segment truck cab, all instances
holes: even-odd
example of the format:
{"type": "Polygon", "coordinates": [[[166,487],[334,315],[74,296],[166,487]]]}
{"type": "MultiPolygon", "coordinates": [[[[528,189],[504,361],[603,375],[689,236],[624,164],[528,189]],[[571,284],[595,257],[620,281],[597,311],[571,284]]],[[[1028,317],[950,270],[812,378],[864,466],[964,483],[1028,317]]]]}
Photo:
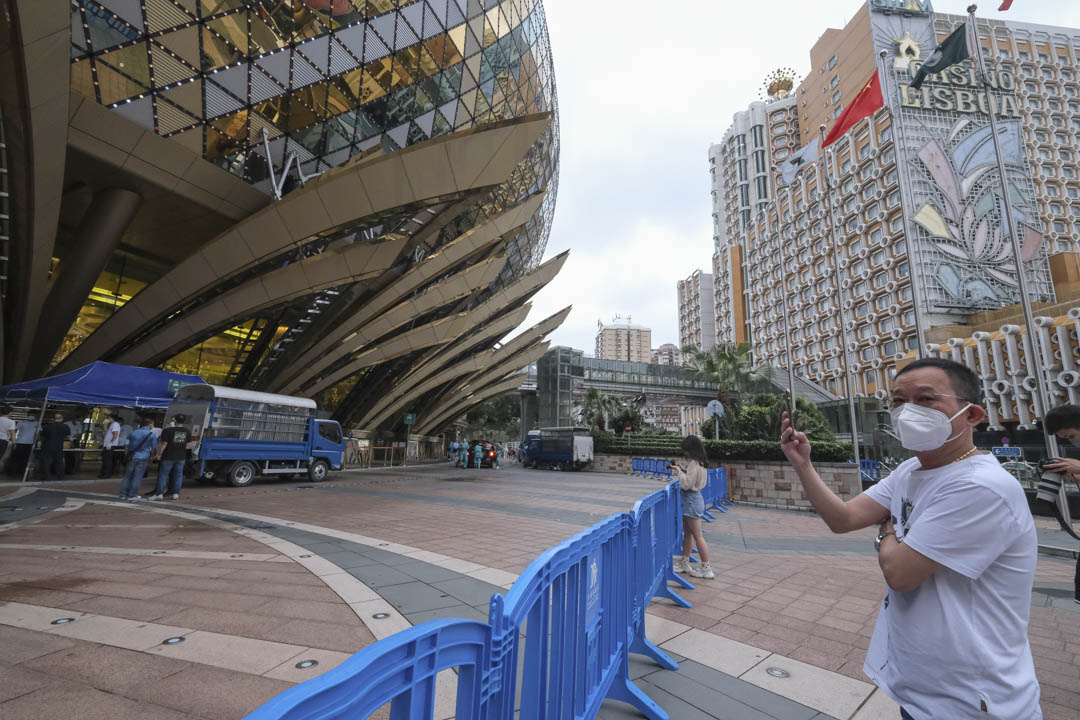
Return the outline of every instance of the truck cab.
{"type": "Polygon", "coordinates": [[[202,480],[225,480],[235,486],[248,486],[259,476],[292,476],[303,475],[313,482],[324,480],[331,470],[342,470],[345,447],[344,433],[338,421],[315,418],[316,403],[309,399],[209,385],[190,385],[179,389],[166,414],[166,425],[178,414],[184,414],[192,436],[190,446],[198,478],[202,480]]]}

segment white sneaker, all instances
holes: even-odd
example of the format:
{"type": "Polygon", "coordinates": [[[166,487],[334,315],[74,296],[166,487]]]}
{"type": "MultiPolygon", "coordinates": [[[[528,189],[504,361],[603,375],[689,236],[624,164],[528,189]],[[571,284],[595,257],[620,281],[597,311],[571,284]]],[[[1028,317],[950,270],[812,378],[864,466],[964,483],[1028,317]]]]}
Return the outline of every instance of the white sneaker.
{"type": "Polygon", "coordinates": [[[133,496],[129,498],[126,500],[130,503],[136,503],[140,501],[140,498],[137,496],[133,496]]]}
{"type": "Polygon", "coordinates": [[[163,499],[163,496],[160,494],[154,494],[148,497],[147,496],[147,500],[154,501],[159,501],[163,499]]]}
{"type": "Polygon", "coordinates": [[[690,573],[692,572],[690,564],[686,558],[678,557],[673,560],[673,568],[675,573],[690,573]]]}
{"type": "Polygon", "coordinates": [[[171,499],[174,500],[178,500],[180,499],[180,495],[178,493],[174,493],[171,495],[171,499]]]}
{"type": "Polygon", "coordinates": [[[690,565],[688,573],[697,578],[710,579],[715,578],[715,574],[709,563],[705,562],[706,563],[698,563],[690,565]]]}

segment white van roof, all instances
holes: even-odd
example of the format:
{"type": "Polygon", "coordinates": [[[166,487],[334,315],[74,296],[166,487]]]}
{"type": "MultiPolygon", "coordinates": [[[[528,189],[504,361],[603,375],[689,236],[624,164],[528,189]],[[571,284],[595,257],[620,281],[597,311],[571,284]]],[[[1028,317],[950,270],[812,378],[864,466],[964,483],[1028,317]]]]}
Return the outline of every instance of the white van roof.
{"type": "Polygon", "coordinates": [[[194,384],[185,386],[177,390],[175,399],[194,399],[209,400],[215,398],[237,399],[252,402],[281,405],[302,408],[314,409],[317,407],[314,400],[306,398],[253,391],[206,384],[194,384]]]}

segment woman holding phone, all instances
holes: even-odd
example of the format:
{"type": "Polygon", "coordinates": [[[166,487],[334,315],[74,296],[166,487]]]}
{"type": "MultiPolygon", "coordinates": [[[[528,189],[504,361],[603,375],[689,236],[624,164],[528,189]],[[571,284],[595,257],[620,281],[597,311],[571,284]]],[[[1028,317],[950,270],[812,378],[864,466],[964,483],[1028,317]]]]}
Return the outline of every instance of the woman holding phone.
{"type": "Polygon", "coordinates": [[[670,466],[680,485],[683,520],[683,539],[682,556],[674,561],[674,570],[692,575],[699,578],[710,579],[716,577],[710,565],[708,548],[702,533],[701,525],[705,510],[704,500],[701,491],[707,483],[707,459],[701,438],[690,434],[681,442],[681,447],[687,459],[685,463],[672,462],[670,466]],[[690,552],[695,545],[698,549],[700,563],[690,564],[690,552]]]}

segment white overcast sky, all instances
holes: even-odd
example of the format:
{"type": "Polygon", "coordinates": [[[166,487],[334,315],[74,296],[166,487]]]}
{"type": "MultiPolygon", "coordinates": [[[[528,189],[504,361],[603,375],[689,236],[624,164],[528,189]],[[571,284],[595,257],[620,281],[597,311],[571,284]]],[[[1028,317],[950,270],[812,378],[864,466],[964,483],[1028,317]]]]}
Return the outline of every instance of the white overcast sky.
{"type": "MultiPolygon", "coordinates": [[[[597,319],[609,322],[616,312],[653,329],[653,346],[678,341],[676,282],[698,268],[711,272],[712,239],[707,147],[721,138],[735,113],[756,99],[764,76],[776,68],[790,66],[802,77],[809,71],[809,50],[827,27],[843,28],[863,0],[671,0],[664,2],[633,0],[544,0],[553,52],[561,121],[561,169],[557,209],[545,259],[570,247],[571,254],[561,273],[535,297],[526,328],[571,303],[575,309],[550,339],[592,353],[597,319]]],[[[1009,12],[998,13],[999,0],[981,1],[978,16],[1080,28],[1080,3],[1075,0],[1015,0],[1009,12]]],[[[963,14],[970,0],[932,0],[936,11],[963,14]]]]}

